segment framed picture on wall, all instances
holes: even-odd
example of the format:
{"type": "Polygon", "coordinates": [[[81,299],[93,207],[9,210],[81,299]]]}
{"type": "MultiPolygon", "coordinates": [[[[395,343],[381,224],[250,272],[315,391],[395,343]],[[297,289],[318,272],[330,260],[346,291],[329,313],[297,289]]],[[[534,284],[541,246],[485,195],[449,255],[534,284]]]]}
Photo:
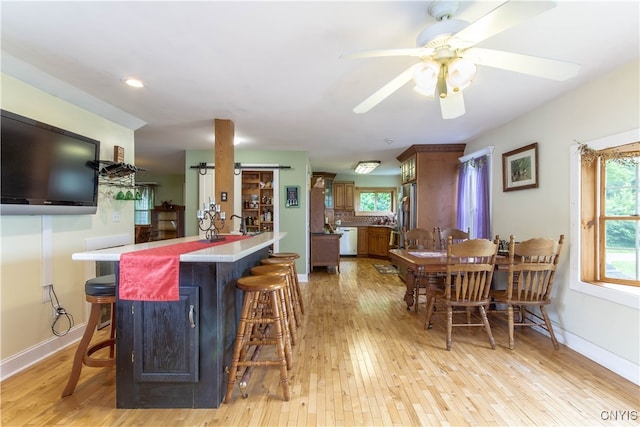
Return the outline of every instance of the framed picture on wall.
{"type": "Polygon", "coordinates": [[[538,155],[537,151],[538,147],[538,143],[534,143],[509,152],[502,153],[503,167],[503,191],[511,191],[538,187],[538,155]]]}

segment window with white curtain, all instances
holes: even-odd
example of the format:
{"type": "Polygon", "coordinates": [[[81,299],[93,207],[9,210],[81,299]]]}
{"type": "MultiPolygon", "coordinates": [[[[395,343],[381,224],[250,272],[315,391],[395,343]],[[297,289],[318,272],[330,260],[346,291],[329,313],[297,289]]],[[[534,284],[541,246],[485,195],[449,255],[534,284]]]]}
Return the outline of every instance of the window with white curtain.
{"type": "Polygon", "coordinates": [[[491,171],[493,147],[491,146],[460,158],[458,175],[457,216],[457,228],[464,230],[470,229],[470,238],[482,238],[491,239],[491,171]]]}

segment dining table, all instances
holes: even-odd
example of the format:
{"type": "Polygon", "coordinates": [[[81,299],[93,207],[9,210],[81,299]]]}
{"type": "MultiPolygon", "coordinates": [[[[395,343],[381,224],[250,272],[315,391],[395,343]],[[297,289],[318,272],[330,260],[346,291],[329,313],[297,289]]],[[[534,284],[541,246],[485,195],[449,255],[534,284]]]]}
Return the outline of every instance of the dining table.
{"type": "MultiPolygon", "coordinates": [[[[446,273],[447,269],[447,254],[446,250],[431,250],[391,249],[388,253],[391,261],[405,267],[407,271],[405,282],[406,288],[404,299],[407,305],[407,311],[415,304],[414,295],[416,276],[431,273],[446,273]]],[[[509,258],[503,254],[498,254],[496,258],[496,269],[502,269],[508,268],[509,258]]]]}

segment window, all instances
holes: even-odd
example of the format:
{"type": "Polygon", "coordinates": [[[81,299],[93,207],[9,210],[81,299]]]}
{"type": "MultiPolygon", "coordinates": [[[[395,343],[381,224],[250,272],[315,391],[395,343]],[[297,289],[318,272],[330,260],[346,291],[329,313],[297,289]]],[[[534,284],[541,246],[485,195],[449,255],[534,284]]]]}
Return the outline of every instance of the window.
{"type": "Polygon", "coordinates": [[[460,158],[460,163],[458,173],[457,216],[456,221],[458,229],[465,230],[470,229],[470,237],[492,239],[491,232],[491,169],[493,146],[491,146],[460,158]]]}
{"type": "Polygon", "coordinates": [[[138,192],[141,196],[136,198],[134,216],[134,225],[147,225],[151,224],[151,210],[154,205],[155,186],[145,185],[139,187],[138,192]]]}
{"type": "Polygon", "coordinates": [[[640,286],[640,185],[640,142],[608,148],[598,151],[582,146],[581,177],[581,222],[583,226],[581,230],[581,279],[590,282],[604,282],[636,286],[640,286]]]}
{"type": "Polygon", "coordinates": [[[391,215],[395,210],[395,188],[356,188],[356,200],[357,206],[354,208],[359,215],[391,215]]]}

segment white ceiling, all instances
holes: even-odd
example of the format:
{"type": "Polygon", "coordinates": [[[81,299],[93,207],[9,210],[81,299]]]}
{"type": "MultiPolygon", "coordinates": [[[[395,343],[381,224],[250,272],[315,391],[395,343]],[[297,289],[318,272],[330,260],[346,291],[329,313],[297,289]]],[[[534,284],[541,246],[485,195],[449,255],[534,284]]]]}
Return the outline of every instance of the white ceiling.
{"type": "MultiPolygon", "coordinates": [[[[579,74],[570,80],[559,82],[481,66],[472,85],[464,91],[467,114],[454,120],[442,120],[438,100],[418,95],[409,83],[366,114],[354,114],[351,109],[417,60],[409,57],[339,59],[341,54],[364,49],[415,47],[417,34],[436,21],[426,13],[430,1],[318,2],[229,1],[171,2],[15,2],[1,1],[2,70],[45,90],[70,93],[59,86],[66,83],[89,95],[80,105],[131,126],[141,126],[135,133],[136,165],[157,173],[183,173],[185,149],[213,149],[213,118],[234,120],[236,136],[244,141],[236,149],[308,151],[313,170],[349,174],[358,160],[382,160],[382,165],[373,174],[399,174],[397,155],[413,144],[462,143],[505,123],[639,56],[640,11],[638,1],[560,1],[555,8],[482,42],[478,46],[582,64],[579,74]],[[120,81],[129,75],[145,80],[146,88],[133,90],[120,81]],[[58,89],[52,89],[42,72],[57,79],[58,89]]],[[[502,3],[492,1],[462,2],[454,18],[474,21],[502,3]]]]}

